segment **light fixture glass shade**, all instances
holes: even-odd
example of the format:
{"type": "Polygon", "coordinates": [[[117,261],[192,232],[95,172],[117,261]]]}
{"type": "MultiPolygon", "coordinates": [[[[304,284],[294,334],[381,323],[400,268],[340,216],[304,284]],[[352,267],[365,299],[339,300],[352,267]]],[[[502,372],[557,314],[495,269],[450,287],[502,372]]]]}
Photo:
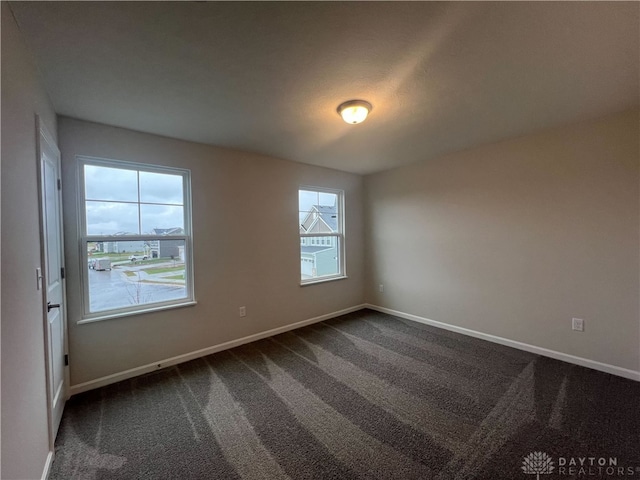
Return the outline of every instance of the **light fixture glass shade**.
{"type": "Polygon", "coordinates": [[[367,117],[372,107],[371,103],[361,100],[353,100],[342,103],[337,110],[345,122],[351,124],[357,124],[363,122],[367,117]]]}

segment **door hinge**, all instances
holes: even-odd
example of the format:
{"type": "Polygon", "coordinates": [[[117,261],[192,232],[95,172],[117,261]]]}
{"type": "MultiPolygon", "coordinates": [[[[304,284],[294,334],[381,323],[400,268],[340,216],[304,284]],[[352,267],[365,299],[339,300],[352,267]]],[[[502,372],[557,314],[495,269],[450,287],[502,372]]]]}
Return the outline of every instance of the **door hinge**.
{"type": "Polygon", "coordinates": [[[68,354],[65,354],[64,358],[65,366],[68,366],[69,364],[69,359],[68,354]]]}
{"type": "Polygon", "coordinates": [[[61,180],[59,179],[57,179],[57,189],[60,190],[61,190],[61,180]]]}
{"type": "Polygon", "coordinates": [[[63,267],[61,267],[61,278],[64,279],[65,277],[65,268],[63,267]]]}

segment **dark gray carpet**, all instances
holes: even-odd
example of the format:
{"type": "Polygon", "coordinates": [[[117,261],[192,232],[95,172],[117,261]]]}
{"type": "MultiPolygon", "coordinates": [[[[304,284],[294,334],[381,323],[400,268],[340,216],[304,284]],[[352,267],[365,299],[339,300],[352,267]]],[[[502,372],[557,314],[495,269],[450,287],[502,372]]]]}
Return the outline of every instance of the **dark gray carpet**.
{"type": "Polygon", "coordinates": [[[558,458],[615,457],[618,466],[640,479],[640,383],[364,309],[348,315],[72,397],[67,404],[56,445],[51,479],[442,479],[536,479],[535,466],[523,472],[523,458],[534,451],[549,454],[555,467],[551,474],[538,470],[541,478],[620,478],[609,470],[561,471],[558,458]]]}

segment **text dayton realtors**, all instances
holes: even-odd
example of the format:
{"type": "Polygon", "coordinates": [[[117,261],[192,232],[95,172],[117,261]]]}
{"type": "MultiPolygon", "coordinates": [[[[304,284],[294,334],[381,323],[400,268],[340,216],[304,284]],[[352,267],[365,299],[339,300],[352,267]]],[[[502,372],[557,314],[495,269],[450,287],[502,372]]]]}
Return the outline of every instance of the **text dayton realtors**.
{"type": "Polygon", "coordinates": [[[628,466],[619,466],[617,457],[558,457],[558,474],[563,475],[585,475],[632,476],[640,471],[636,468],[628,466]]]}

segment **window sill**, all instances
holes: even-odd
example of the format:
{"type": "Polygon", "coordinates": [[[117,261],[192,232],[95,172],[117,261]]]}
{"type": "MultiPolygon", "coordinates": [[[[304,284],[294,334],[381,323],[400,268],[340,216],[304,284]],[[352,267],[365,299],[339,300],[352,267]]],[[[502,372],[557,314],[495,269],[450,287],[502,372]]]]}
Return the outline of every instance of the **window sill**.
{"type": "Polygon", "coordinates": [[[299,283],[301,287],[318,284],[319,283],[324,283],[339,280],[347,279],[349,277],[345,275],[339,275],[341,276],[336,276],[314,280],[310,280],[299,283]]]}
{"type": "Polygon", "coordinates": [[[121,312],[90,317],[79,320],[76,324],[83,324],[125,317],[162,311],[186,307],[194,306],[198,303],[194,300],[188,300],[181,303],[177,303],[169,305],[162,305],[133,311],[121,312]]]}

